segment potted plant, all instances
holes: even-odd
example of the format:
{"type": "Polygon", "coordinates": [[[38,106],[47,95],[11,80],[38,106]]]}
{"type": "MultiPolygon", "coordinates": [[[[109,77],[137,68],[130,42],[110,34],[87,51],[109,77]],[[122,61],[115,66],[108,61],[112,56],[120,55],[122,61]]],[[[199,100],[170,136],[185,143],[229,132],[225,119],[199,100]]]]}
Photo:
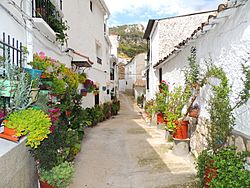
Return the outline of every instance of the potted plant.
{"type": "Polygon", "coordinates": [[[250,185],[249,178],[245,179],[246,175],[248,178],[250,173],[246,174],[244,170],[244,161],[242,157],[237,156],[235,149],[225,147],[226,144],[233,128],[235,119],[233,115],[233,110],[239,107],[247,102],[249,98],[250,84],[250,71],[249,67],[242,65],[242,68],[245,79],[243,79],[243,88],[238,97],[234,106],[231,106],[230,100],[231,88],[229,84],[228,79],[225,73],[222,68],[214,66],[212,63],[209,67],[205,75],[206,83],[211,85],[212,90],[212,94],[209,100],[209,106],[208,111],[210,115],[209,123],[207,127],[208,131],[207,138],[208,147],[198,158],[199,163],[198,164],[198,174],[200,178],[201,186],[212,187],[222,186],[235,187],[246,187],[250,185]],[[209,156],[208,163],[201,164],[204,156],[209,156]],[[221,82],[213,82],[213,79],[219,79],[221,82]]]}
{"type": "Polygon", "coordinates": [[[52,188],[65,188],[70,185],[71,182],[73,177],[74,172],[74,168],[72,163],[68,162],[64,162],[54,167],[50,170],[45,170],[40,168],[39,171],[40,184],[41,188],[49,188],[49,186],[52,188]]]}
{"type": "Polygon", "coordinates": [[[188,121],[183,120],[182,117],[182,110],[186,103],[189,98],[189,91],[186,87],[184,90],[181,86],[176,86],[178,87],[174,87],[173,91],[169,94],[166,106],[165,112],[165,116],[166,116],[168,121],[167,122],[166,126],[167,130],[173,133],[174,138],[181,139],[187,139],[188,137],[188,121]]]}
{"type": "Polygon", "coordinates": [[[27,138],[26,145],[31,147],[32,148],[37,148],[44,139],[48,137],[48,133],[49,135],[51,133],[50,129],[51,125],[51,121],[49,117],[44,112],[40,110],[35,110],[30,108],[25,110],[16,111],[10,114],[7,118],[4,126],[15,131],[12,133],[15,134],[18,138],[21,136],[27,135],[27,138]]]}

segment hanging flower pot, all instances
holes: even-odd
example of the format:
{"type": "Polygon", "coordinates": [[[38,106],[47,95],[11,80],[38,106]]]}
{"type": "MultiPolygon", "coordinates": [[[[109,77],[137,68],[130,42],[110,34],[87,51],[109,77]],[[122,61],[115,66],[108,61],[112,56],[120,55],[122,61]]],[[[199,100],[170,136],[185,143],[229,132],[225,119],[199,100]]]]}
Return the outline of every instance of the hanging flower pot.
{"type": "Polygon", "coordinates": [[[80,91],[82,95],[83,96],[87,96],[87,92],[88,93],[86,89],[84,88],[82,89],[80,90],[82,91],[80,91]]]}
{"type": "Polygon", "coordinates": [[[44,71],[36,69],[24,68],[25,71],[29,74],[30,74],[32,80],[34,80],[36,78],[40,79],[41,75],[43,72],[44,71]]]}
{"type": "Polygon", "coordinates": [[[188,137],[188,126],[189,122],[188,121],[184,121],[182,120],[180,121],[175,121],[176,129],[175,133],[174,133],[173,137],[177,139],[187,139],[188,137]]]}

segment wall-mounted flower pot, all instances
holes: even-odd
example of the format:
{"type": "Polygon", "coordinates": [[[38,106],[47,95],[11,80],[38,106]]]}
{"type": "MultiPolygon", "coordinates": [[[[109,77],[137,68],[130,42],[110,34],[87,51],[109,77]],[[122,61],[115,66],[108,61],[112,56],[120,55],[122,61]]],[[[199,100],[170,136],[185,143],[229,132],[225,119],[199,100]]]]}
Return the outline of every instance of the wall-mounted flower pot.
{"type": "Polygon", "coordinates": [[[41,75],[43,72],[44,71],[36,69],[24,68],[25,71],[30,74],[32,80],[34,80],[36,78],[40,79],[41,75]]]}
{"type": "Polygon", "coordinates": [[[179,139],[187,139],[188,137],[188,126],[189,122],[187,121],[177,121],[175,122],[176,128],[176,130],[173,136],[174,138],[179,139]]]}
{"type": "Polygon", "coordinates": [[[7,80],[1,79],[0,80],[0,96],[7,97],[13,97],[17,87],[18,83],[18,81],[7,80]]]}

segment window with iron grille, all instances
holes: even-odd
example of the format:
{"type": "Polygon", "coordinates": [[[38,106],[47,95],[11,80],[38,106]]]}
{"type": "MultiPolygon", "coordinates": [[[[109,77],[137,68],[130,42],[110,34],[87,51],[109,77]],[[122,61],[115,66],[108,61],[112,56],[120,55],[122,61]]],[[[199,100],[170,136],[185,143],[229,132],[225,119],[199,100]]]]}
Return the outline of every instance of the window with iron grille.
{"type": "MultiPolygon", "coordinates": [[[[22,43],[9,35],[6,35],[4,32],[0,38],[0,79],[2,84],[0,84],[1,89],[0,94],[0,119],[1,119],[7,115],[7,110],[9,106],[10,108],[11,103],[11,99],[12,100],[10,96],[6,96],[3,91],[4,91],[2,87],[6,88],[5,87],[4,84],[7,79],[9,79],[10,73],[8,73],[8,67],[22,67],[24,63],[24,55],[22,43]]],[[[11,77],[15,78],[17,76],[11,74],[11,77]]]]}

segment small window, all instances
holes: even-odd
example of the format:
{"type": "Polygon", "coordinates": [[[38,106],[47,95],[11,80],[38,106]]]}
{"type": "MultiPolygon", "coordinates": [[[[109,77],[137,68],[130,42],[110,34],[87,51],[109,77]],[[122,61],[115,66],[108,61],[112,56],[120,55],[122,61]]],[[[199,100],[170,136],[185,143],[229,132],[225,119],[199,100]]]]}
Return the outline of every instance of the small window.
{"type": "Polygon", "coordinates": [[[90,2],[90,7],[91,13],[93,10],[93,4],[91,0],[90,2]]]}
{"type": "Polygon", "coordinates": [[[162,68],[160,68],[159,71],[159,81],[161,84],[162,80],[162,68]]]}
{"type": "Polygon", "coordinates": [[[147,89],[149,89],[149,68],[146,73],[147,85],[147,89]]]}

